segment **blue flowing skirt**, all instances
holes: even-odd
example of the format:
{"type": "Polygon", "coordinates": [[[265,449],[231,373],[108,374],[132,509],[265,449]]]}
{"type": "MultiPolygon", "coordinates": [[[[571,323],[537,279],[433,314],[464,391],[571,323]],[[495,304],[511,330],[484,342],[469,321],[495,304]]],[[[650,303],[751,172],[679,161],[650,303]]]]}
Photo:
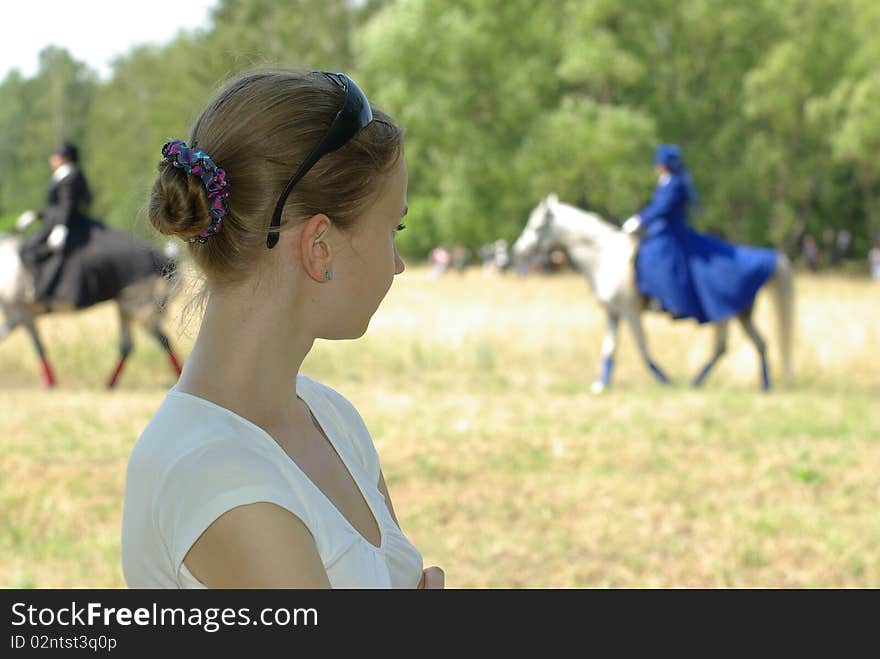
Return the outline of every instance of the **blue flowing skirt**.
{"type": "Polygon", "coordinates": [[[677,318],[693,318],[702,323],[719,321],[735,315],[751,306],[758,291],[774,273],[777,261],[776,250],[732,244],[718,238],[696,232],[686,226],[672,226],[642,240],[636,257],[637,285],[641,293],[659,301],[663,309],[677,318]]]}

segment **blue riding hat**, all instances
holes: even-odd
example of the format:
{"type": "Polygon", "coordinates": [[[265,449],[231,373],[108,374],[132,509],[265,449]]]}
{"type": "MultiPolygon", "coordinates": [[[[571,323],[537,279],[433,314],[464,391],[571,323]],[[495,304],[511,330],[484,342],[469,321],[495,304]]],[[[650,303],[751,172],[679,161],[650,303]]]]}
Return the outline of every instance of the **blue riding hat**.
{"type": "Polygon", "coordinates": [[[660,144],[655,151],[653,161],[654,164],[662,164],[674,175],[682,177],[687,194],[687,201],[698,213],[701,209],[699,198],[693,179],[683,160],[681,150],[679,146],[672,144],[660,144]]]}
{"type": "Polygon", "coordinates": [[[653,161],[654,164],[662,164],[672,172],[676,172],[682,167],[683,163],[681,150],[677,145],[671,144],[662,144],[656,148],[653,161]]]}

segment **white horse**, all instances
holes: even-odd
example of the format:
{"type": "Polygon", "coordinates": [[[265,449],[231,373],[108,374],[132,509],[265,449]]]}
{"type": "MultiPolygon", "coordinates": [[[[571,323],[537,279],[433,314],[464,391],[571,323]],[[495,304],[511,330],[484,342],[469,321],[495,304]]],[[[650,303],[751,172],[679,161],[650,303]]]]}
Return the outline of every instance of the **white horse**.
{"type": "MultiPolygon", "coordinates": [[[[20,241],[17,237],[0,235],[0,308],[3,312],[3,321],[0,325],[0,341],[18,326],[23,326],[30,336],[40,361],[45,384],[50,387],[56,385],[56,379],[49,363],[35,324],[36,317],[43,314],[68,309],[34,303],[32,299],[34,287],[33,278],[20,258],[20,241]]],[[[119,349],[120,357],[118,364],[107,382],[108,387],[115,386],[124,364],[134,345],[131,330],[132,321],[138,322],[157,340],[166,352],[176,373],[180,375],[181,367],[161,326],[167,302],[176,290],[175,281],[177,266],[170,268],[170,274],[150,273],[122,289],[114,299],[118,309],[121,334],[119,349]]],[[[174,253],[166,252],[165,256],[171,266],[175,264],[174,253]]]]}
{"type": "MultiPolygon", "coordinates": [[[[595,215],[559,201],[555,194],[544,198],[533,210],[523,231],[513,247],[514,258],[520,262],[540,253],[545,253],[556,245],[564,246],[574,264],[585,276],[595,296],[607,312],[607,324],[602,346],[602,364],[599,379],[591,385],[594,393],[600,393],[610,384],[617,341],[619,321],[623,318],[631,329],[644,362],[660,382],[668,383],[669,379],[651,357],[641,322],[641,314],[648,306],[649,301],[637,290],[634,261],[638,243],[637,239],[595,215]]],[[[774,275],[768,280],[775,292],[781,354],[786,380],[791,378],[791,347],[794,293],[793,275],[789,260],[784,254],[778,253],[774,275]]],[[[770,378],[766,355],[766,344],[752,320],[752,306],[738,314],[739,321],[759,354],[763,389],[770,389],[770,378]]],[[[715,323],[714,353],[692,382],[693,387],[700,386],[727,349],[728,319],[715,323]]]]}

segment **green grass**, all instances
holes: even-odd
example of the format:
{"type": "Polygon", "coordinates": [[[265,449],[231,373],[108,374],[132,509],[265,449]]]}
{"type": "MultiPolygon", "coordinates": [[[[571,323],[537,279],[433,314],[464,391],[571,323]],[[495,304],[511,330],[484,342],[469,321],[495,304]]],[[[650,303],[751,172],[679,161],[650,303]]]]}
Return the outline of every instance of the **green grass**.
{"type": "MultiPolygon", "coordinates": [[[[759,391],[756,357],[738,329],[732,332],[729,353],[700,392],[684,386],[710,352],[711,333],[654,315],[646,321],[653,352],[679,384],[662,388],[651,381],[628,334],[622,335],[614,387],[599,398],[588,393],[597,369],[604,321],[581,279],[572,274],[543,278],[487,277],[478,272],[432,280],[424,269],[412,268],[399,278],[363,340],[316,344],[302,371],[340,390],[359,408],[373,434],[402,527],[430,563],[444,567],[450,587],[788,587],[880,587],[880,413],[880,336],[876,304],[880,288],[870,281],[838,276],[800,277],[796,381],[767,395],[759,391]]],[[[131,447],[174,379],[161,351],[142,333],[116,392],[101,388],[115,361],[116,323],[112,307],[106,305],[87,312],[43,318],[40,325],[61,386],[47,393],[40,385],[36,357],[20,329],[0,346],[0,585],[18,587],[124,586],[119,563],[119,531],[125,467],[131,447]]],[[[773,350],[773,325],[768,302],[760,298],[757,315],[773,350]]],[[[185,356],[192,335],[175,340],[185,356]]]]}

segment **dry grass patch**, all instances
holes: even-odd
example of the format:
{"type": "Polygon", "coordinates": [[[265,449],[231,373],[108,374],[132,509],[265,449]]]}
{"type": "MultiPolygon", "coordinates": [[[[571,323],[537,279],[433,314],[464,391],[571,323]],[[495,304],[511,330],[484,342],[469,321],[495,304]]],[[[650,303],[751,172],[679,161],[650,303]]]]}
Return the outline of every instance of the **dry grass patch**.
{"type": "MultiPolygon", "coordinates": [[[[363,340],[337,343],[319,342],[302,370],[339,390],[355,403],[373,433],[402,525],[429,562],[444,566],[450,587],[880,586],[880,486],[880,421],[876,402],[880,387],[880,332],[876,332],[879,289],[873,282],[841,277],[800,277],[796,383],[767,395],[758,392],[757,357],[737,329],[731,335],[731,350],[702,391],[653,385],[628,333],[622,336],[613,390],[598,398],[586,393],[598,370],[604,320],[581,279],[572,274],[543,278],[485,277],[478,271],[431,280],[424,269],[410,268],[396,283],[363,340]]],[[[165,358],[142,332],[117,392],[100,388],[114,362],[117,338],[114,310],[108,304],[87,312],[44,319],[41,325],[61,386],[50,393],[40,388],[35,358],[22,332],[0,343],[0,584],[8,586],[123,586],[119,560],[119,531],[125,467],[131,447],[172,382],[165,358]]],[[[654,315],[646,321],[656,359],[682,384],[692,376],[711,350],[710,332],[654,315]]],[[[759,299],[758,318],[776,358],[770,300],[759,299]]],[[[175,340],[184,356],[191,346],[192,334],[175,340]]]]}

